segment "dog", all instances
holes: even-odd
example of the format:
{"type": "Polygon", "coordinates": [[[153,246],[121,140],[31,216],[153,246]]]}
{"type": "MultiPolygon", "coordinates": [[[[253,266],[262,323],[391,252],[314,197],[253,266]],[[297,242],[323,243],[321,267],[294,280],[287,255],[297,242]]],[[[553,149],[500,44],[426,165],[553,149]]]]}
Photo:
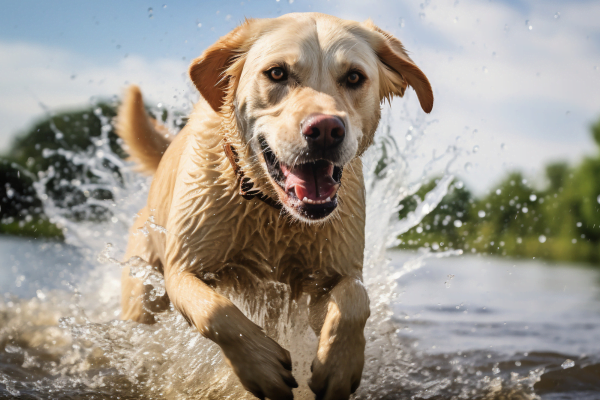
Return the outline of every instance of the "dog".
{"type": "Polygon", "coordinates": [[[297,383],[292,373],[290,353],[263,332],[262,328],[249,320],[218,288],[231,288],[238,293],[261,282],[278,282],[289,286],[293,297],[309,294],[309,324],[319,338],[309,386],[318,399],[346,399],[359,387],[364,363],[364,327],[371,311],[362,273],[365,238],[365,189],[360,157],[372,143],[384,100],[403,95],[408,86],[414,88],[423,111],[429,114],[433,105],[433,92],[426,76],[409,57],[401,42],[369,21],[359,23],[317,13],[294,13],[271,19],[249,19],[223,37],[192,62],[188,74],[201,95],[184,128],[171,142],[164,127],[147,115],[139,88],[129,87],[117,117],[117,131],[140,170],[154,175],[146,204],[132,227],[133,233],[151,222],[165,229],[131,236],[125,258],[138,257],[164,275],[166,294],[158,298],[150,296],[151,288],[124,269],[122,279],[122,318],[152,324],[156,314],[172,306],[203,336],[215,342],[245,389],[261,399],[291,399],[297,383]]]}

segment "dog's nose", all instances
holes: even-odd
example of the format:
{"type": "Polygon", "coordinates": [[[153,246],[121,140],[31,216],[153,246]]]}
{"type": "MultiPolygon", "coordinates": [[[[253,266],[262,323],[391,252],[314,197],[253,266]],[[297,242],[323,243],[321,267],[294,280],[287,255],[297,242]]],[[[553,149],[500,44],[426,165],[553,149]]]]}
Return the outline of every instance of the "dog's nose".
{"type": "Polygon", "coordinates": [[[345,136],[345,125],[341,118],[332,115],[318,114],[313,114],[303,121],[301,128],[302,133],[308,142],[312,145],[318,146],[327,149],[335,147],[343,141],[345,136]]]}

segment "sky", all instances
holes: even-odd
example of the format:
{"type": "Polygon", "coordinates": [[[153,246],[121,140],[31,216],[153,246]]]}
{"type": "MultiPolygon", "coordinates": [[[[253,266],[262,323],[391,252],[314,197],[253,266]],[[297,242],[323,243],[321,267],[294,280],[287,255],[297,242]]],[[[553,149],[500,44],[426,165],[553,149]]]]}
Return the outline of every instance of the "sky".
{"type": "MultiPolygon", "coordinates": [[[[544,164],[562,159],[573,163],[598,151],[589,134],[589,126],[600,117],[600,2],[587,0],[553,1],[498,0],[338,1],[287,0],[251,1],[167,1],[108,0],[100,2],[73,0],[37,1],[4,2],[0,20],[0,151],[6,151],[15,135],[24,131],[49,111],[56,112],[90,105],[90,98],[107,98],[120,95],[127,84],[139,84],[148,102],[176,107],[187,106],[196,95],[187,78],[189,62],[245,18],[270,18],[290,12],[317,11],[360,22],[368,18],[403,41],[417,65],[426,73],[434,89],[435,103],[432,113],[424,117],[428,127],[417,150],[423,162],[456,146],[462,153],[451,169],[474,191],[484,193],[509,170],[520,169],[533,181],[542,184],[544,164]]],[[[410,91],[404,98],[395,100],[389,111],[392,128],[405,141],[413,118],[421,118],[415,93],[410,91]]],[[[414,163],[415,174],[423,163],[414,163]]]]}

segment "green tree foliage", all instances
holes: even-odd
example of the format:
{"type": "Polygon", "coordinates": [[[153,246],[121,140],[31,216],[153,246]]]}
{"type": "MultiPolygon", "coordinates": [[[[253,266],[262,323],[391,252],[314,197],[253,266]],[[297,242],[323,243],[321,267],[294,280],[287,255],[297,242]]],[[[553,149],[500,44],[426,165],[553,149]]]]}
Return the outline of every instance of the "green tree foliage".
{"type": "MultiPolygon", "coordinates": [[[[421,223],[402,236],[400,248],[412,249],[422,247],[463,249],[464,251],[529,258],[533,257],[553,260],[587,262],[600,264],[600,152],[594,157],[585,158],[580,165],[572,169],[565,163],[555,163],[546,167],[547,186],[542,190],[533,189],[519,171],[511,173],[482,198],[475,199],[459,182],[454,182],[448,195],[433,212],[425,217],[421,223]]],[[[414,209],[427,192],[435,186],[435,181],[422,187],[416,195],[402,201],[399,218],[403,218],[414,209]]],[[[600,147],[600,121],[592,127],[592,135],[600,147]]]]}
{"type": "MultiPolygon", "coordinates": [[[[112,212],[104,201],[112,199],[111,186],[124,183],[120,169],[121,161],[126,155],[114,130],[112,121],[116,114],[116,104],[101,103],[84,109],[60,113],[41,120],[29,130],[15,139],[10,149],[0,160],[0,180],[4,183],[0,190],[0,232],[25,234],[35,236],[61,236],[60,230],[53,226],[43,213],[43,204],[38,195],[46,196],[64,217],[79,220],[103,221],[111,217],[112,212]]],[[[164,122],[172,116],[174,128],[180,128],[187,122],[180,111],[168,112],[164,108],[158,118],[164,122]]]]}

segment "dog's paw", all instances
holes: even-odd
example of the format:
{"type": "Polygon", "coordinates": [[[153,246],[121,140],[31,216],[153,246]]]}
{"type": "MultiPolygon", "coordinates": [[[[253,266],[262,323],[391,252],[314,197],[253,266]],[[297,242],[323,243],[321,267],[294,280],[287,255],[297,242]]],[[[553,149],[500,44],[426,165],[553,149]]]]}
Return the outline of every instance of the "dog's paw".
{"type": "Polygon", "coordinates": [[[314,393],[316,400],[344,400],[348,399],[350,395],[356,391],[360,384],[364,362],[364,338],[361,337],[356,343],[348,343],[334,342],[326,348],[319,348],[317,355],[313,361],[311,368],[312,375],[309,381],[309,386],[314,393]]]}
{"type": "Polygon", "coordinates": [[[261,332],[235,346],[229,346],[223,349],[226,357],[233,370],[240,380],[244,388],[260,399],[268,398],[274,400],[293,400],[292,388],[297,388],[298,384],[292,374],[292,363],[290,353],[261,331],[261,332]]]}

